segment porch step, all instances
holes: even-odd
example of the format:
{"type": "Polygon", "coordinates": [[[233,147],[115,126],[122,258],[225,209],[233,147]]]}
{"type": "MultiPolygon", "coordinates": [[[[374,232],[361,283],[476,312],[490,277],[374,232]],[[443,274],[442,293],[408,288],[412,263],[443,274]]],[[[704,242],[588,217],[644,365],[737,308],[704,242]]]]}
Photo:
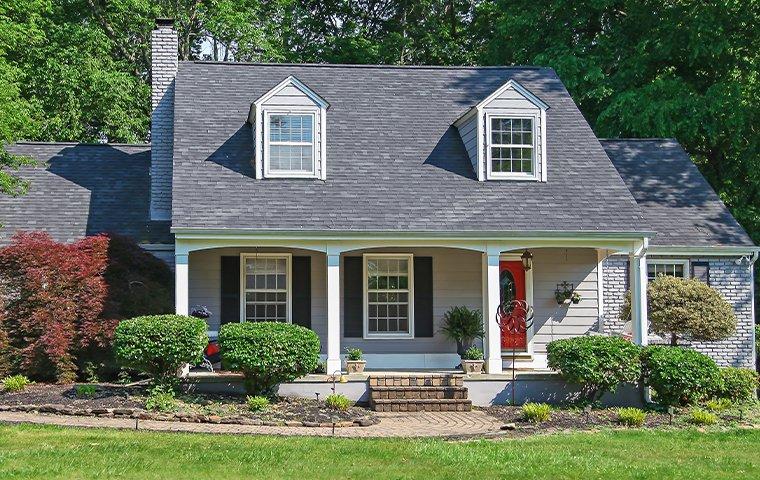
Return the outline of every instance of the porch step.
{"type": "Polygon", "coordinates": [[[468,398],[468,390],[463,385],[463,374],[394,374],[392,375],[370,375],[369,382],[370,407],[375,411],[384,412],[450,411],[471,411],[472,403],[468,398]]]}

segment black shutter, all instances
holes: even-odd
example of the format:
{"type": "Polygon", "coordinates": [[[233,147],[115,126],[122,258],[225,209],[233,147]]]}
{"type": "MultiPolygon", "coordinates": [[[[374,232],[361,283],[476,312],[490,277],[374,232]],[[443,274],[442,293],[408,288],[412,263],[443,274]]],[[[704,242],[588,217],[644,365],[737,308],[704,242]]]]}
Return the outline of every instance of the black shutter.
{"type": "Polygon", "coordinates": [[[710,277],[709,262],[692,262],[692,277],[701,281],[709,285],[710,283],[710,277]]]}
{"type": "Polygon", "coordinates": [[[415,337],[433,337],[434,333],[433,302],[433,276],[432,257],[418,257],[414,256],[414,325],[415,337]]]}
{"type": "Polygon", "coordinates": [[[240,321],[240,256],[221,256],[221,276],[220,285],[221,291],[219,316],[221,325],[232,322],[236,322],[240,321]]]}
{"type": "Polygon", "coordinates": [[[363,287],[364,283],[363,274],[363,257],[345,257],[343,260],[343,272],[344,310],[343,314],[344,320],[344,337],[349,338],[363,337],[363,287]]]}
{"type": "Polygon", "coordinates": [[[307,256],[293,256],[292,261],[292,323],[298,325],[311,329],[311,257],[307,256]]]}

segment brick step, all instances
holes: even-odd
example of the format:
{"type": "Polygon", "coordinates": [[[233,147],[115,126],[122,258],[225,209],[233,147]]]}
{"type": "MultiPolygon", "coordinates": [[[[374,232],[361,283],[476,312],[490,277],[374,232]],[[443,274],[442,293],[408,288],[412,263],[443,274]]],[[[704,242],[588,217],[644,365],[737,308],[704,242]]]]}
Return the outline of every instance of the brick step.
{"type": "Polygon", "coordinates": [[[459,387],[463,386],[463,374],[411,374],[407,375],[401,374],[395,374],[391,375],[369,375],[369,384],[370,388],[378,386],[444,386],[459,387]]]}
{"type": "Polygon", "coordinates": [[[375,399],[467,399],[468,390],[466,387],[436,386],[386,386],[382,387],[376,386],[370,388],[370,398],[375,399]]]}
{"type": "Polygon", "coordinates": [[[401,412],[436,411],[471,411],[472,407],[472,400],[463,399],[387,399],[370,399],[370,406],[374,411],[383,412],[401,412]]]}

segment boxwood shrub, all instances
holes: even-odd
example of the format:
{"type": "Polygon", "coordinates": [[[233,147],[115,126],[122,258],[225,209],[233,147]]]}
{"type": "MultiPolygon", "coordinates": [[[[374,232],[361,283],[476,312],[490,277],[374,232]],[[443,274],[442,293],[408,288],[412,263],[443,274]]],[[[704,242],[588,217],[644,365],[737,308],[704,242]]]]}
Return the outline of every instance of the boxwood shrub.
{"type": "Polygon", "coordinates": [[[656,401],[665,405],[690,405],[705,399],[718,389],[720,385],[720,372],[715,362],[708,356],[691,349],[671,346],[651,346],[645,348],[642,353],[642,360],[646,384],[652,387],[656,394],[656,401]]]}
{"type": "Polygon", "coordinates": [[[201,362],[203,350],[208,344],[207,325],[202,319],[187,316],[173,315],[139,316],[120,322],[114,333],[114,352],[118,361],[124,366],[150,375],[156,384],[172,384],[176,376],[176,371],[186,363],[197,364],[201,362]]]}
{"type": "Polygon", "coordinates": [[[758,373],[753,370],[745,368],[739,368],[728,367],[720,369],[720,383],[715,395],[720,398],[729,400],[734,403],[746,403],[751,402],[757,399],[758,379],[758,373]]]}
{"type": "Polygon", "coordinates": [[[614,391],[620,383],[638,381],[641,374],[641,366],[639,358],[641,348],[624,339],[617,337],[593,336],[583,336],[553,341],[547,345],[548,363],[549,367],[559,372],[566,381],[581,385],[584,393],[589,401],[597,401],[606,391],[614,391]]]}
{"type": "Polygon", "coordinates": [[[312,331],[304,327],[278,322],[247,322],[225,324],[220,328],[219,339],[223,368],[242,372],[245,376],[245,386],[250,395],[270,395],[278,384],[290,381],[310,373],[317,367],[319,361],[320,343],[318,336],[312,331]]]}

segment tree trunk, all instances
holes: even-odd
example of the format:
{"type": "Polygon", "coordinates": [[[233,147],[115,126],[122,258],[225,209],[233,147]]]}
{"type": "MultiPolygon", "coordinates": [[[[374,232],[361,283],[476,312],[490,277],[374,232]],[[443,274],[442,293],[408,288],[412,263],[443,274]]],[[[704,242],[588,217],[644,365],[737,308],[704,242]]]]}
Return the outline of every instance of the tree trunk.
{"type": "Polygon", "coordinates": [[[673,333],[671,333],[671,340],[670,345],[673,346],[677,346],[677,334],[673,333]]]}

